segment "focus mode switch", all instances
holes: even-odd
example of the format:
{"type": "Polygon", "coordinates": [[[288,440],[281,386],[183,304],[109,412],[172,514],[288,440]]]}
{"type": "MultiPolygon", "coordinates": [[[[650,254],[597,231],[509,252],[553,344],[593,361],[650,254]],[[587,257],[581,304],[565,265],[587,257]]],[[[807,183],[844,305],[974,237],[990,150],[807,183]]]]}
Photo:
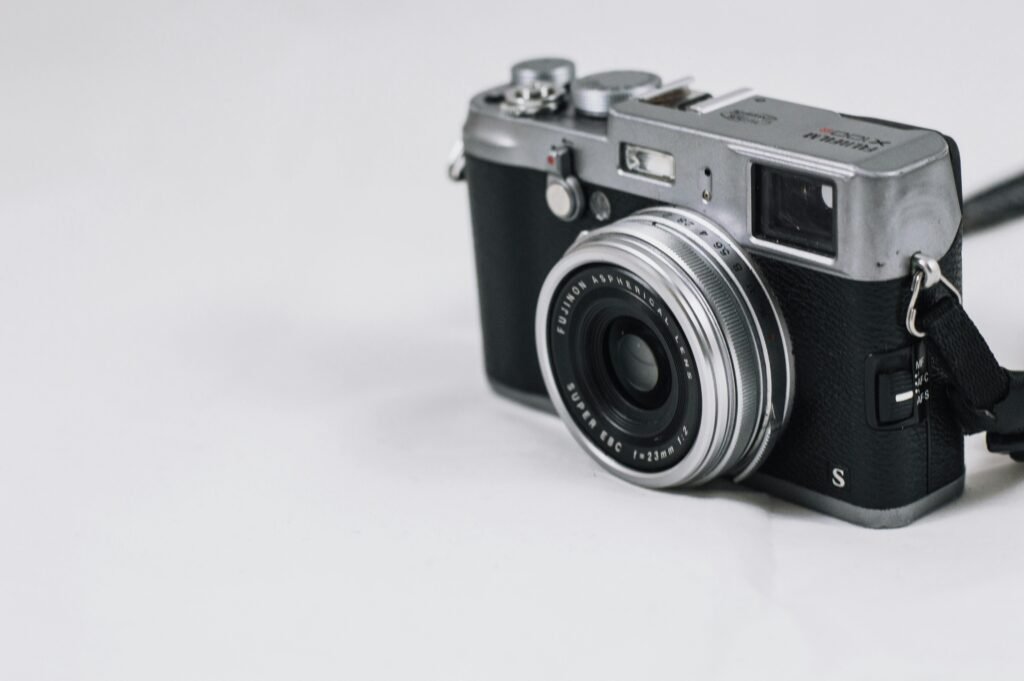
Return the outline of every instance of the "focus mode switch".
{"type": "Polygon", "coordinates": [[[884,426],[896,424],[906,421],[914,416],[916,398],[915,383],[913,373],[907,369],[893,372],[879,374],[877,382],[877,416],[879,424],[884,426]]]}
{"type": "Polygon", "coordinates": [[[923,418],[923,404],[927,397],[927,376],[923,343],[919,345],[871,355],[867,358],[865,376],[866,418],[871,427],[882,430],[895,429],[916,425],[923,418]]]}

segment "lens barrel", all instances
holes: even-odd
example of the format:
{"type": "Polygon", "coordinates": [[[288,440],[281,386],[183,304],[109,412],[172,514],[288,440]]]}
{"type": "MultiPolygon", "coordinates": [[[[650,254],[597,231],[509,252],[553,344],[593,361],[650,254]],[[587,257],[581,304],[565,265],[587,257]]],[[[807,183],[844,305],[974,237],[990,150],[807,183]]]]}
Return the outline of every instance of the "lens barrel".
{"type": "Polygon", "coordinates": [[[790,339],[780,310],[757,267],[726,232],[701,214],[673,206],[642,211],[604,228],[582,234],[550,272],[542,288],[537,308],[536,337],[542,374],[557,412],[586,451],[612,473],[636,484],[656,488],[700,484],[723,474],[742,480],[759,466],[787,420],[793,397],[793,365],[790,339]]]}

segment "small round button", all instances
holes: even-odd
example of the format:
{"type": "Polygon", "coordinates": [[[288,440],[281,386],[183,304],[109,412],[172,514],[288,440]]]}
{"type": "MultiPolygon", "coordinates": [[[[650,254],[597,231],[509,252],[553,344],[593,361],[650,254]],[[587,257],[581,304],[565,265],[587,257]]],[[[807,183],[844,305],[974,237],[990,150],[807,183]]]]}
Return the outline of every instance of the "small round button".
{"type": "Polygon", "coordinates": [[[575,212],[574,199],[570,190],[564,184],[552,182],[546,189],[545,196],[547,204],[552,213],[561,219],[565,220],[575,212]]]}
{"type": "Polygon", "coordinates": [[[565,87],[575,78],[575,68],[573,62],[560,58],[539,58],[519,62],[512,67],[512,82],[516,85],[528,85],[537,81],[546,81],[565,87]]]}
{"type": "Polygon", "coordinates": [[[581,185],[575,177],[562,178],[550,177],[545,192],[545,199],[548,207],[555,216],[564,221],[571,221],[579,217],[585,204],[585,199],[581,185]]]}
{"type": "Polygon", "coordinates": [[[642,96],[660,87],[661,81],[657,75],[651,73],[638,71],[611,71],[591,75],[574,81],[571,88],[572,100],[578,113],[594,117],[606,117],[612,105],[617,102],[642,96]]]}
{"type": "Polygon", "coordinates": [[[590,196],[589,204],[591,211],[596,219],[601,222],[607,221],[611,215],[611,205],[608,196],[603,192],[599,190],[595,190],[590,196]]]}

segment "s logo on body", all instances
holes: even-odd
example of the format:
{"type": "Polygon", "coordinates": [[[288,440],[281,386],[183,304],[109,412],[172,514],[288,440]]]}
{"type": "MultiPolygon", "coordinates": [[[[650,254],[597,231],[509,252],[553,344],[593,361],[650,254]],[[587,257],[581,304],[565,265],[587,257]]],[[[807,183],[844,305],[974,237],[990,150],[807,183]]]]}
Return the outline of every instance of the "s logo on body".
{"type": "Polygon", "coordinates": [[[836,467],[832,469],[832,483],[834,487],[841,489],[846,488],[846,471],[842,468],[836,467]]]}

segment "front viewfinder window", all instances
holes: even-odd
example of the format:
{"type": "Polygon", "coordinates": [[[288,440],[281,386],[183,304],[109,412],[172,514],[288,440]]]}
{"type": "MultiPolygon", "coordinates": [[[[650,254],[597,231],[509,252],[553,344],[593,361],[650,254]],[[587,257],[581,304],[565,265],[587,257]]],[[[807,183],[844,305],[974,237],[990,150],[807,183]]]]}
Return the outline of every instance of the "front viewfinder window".
{"type": "Polygon", "coordinates": [[[836,210],[836,187],[834,181],[790,170],[755,164],[752,171],[753,197],[753,235],[758,238],[822,255],[833,256],[837,255],[836,210]]]}

